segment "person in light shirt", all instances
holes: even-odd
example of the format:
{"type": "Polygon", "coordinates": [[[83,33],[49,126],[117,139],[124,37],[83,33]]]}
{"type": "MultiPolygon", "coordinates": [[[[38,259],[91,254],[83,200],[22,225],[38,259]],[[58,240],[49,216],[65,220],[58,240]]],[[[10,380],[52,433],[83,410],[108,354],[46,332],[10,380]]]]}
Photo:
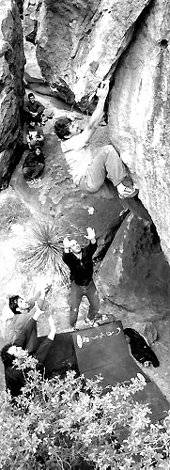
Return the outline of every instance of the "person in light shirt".
{"type": "Polygon", "coordinates": [[[139,192],[133,183],[131,176],[127,168],[122,161],[117,151],[111,144],[100,147],[96,147],[90,144],[90,139],[103,118],[105,101],[109,91],[109,81],[105,80],[97,90],[98,102],[97,106],[84,129],[82,130],[77,119],[68,117],[62,117],[57,119],[54,126],[55,132],[61,140],[61,147],[69,167],[75,185],[79,185],[82,190],[92,193],[97,193],[102,187],[102,195],[107,197],[108,191],[108,186],[105,180],[108,179],[116,189],[118,194],[121,199],[132,198],[139,192]]]}

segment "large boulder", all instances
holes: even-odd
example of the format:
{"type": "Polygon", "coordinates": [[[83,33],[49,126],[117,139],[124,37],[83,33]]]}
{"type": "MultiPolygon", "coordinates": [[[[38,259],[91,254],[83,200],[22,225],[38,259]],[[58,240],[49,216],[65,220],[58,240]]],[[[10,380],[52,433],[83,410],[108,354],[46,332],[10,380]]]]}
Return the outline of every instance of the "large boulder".
{"type": "Polygon", "coordinates": [[[100,266],[97,281],[98,286],[106,302],[104,305],[106,310],[109,301],[111,312],[116,314],[116,317],[123,319],[124,324],[132,325],[135,321],[143,322],[162,319],[168,314],[169,310],[170,278],[170,268],[161,249],[158,236],[154,226],[147,225],[131,214],[124,221],[118,231],[105,257],[100,266]]]}
{"type": "Polygon", "coordinates": [[[20,111],[22,106],[24,89],[22,80],[24,68],[24,58],[21,21],[18,9],[15,3],[10,0],[6,0],[6,2],[1,2],[0,17],[0,96],[1,114],[0,137],[0,189],[7,187],[12,172],[15,167],[18,156],[18,148],[21,138],[21,124],[20,111]]]}
{"type": "Polygon", "coordinates": [[[88,99],[95,91],[99,84],[107,74],[111,75],[115,68],[118,60],[124,50],[132,39],[135,23],[143,10],[148,4],[149,0],[143,0],[127,2],[126,0],[99,0],[101,1],[78,0],[71,2],[68,0],[61,1],[45,0],[34,0],[31,2],[26,2],[25,9],[25,36],[30,40],[36,33],[36,53],[38,62],[45,80],[50,84],[53,91],[55,90],[58,95],[71,103],[77,102],[81,106],[86,108],[89,104],[88,99]]]}
{"type": "Polygon", "coordinates": [[[123,55],[115,72],[115,83],[111,93],[109,117],[109,131],[111,140],[120,153],[121,157],[130,169],[140,189],[139,196],[150,214],[160,236],[162,248],[170,263],[170,210],[170,185],[169,181],[170,165],[169,157],[170,149],[169,131],[170,127],[170,48],[169,44],[170,36],[170,6],[168,1],[156,0],[147,9],[137,25],[133,41],[123,55]]]}

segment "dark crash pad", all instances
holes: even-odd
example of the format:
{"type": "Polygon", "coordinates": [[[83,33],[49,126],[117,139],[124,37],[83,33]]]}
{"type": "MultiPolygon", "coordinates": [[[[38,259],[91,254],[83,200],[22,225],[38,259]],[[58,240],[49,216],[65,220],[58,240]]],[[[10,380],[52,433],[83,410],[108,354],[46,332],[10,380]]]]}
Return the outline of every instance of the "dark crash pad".
{"type": "Polygon", "coordinates": [[[106,323],[100,326],[72,333],[77,357],[79,372],[84,374],[86,378],[93,378],[100,373],[103,378],[102,385],[104,394],[109,390],[104,387],[112,386],[122,382],[128,382],[139,373],[145,378],[146,384],[143,390],[134,394],[134,400],[140,402],[149,404],[152,412],[151,419],[153,423],[165,417],[170,406],[168,402],[160,390],[154,382],[150,380],[148,376],[141,370],[131,355],[130,356],[128,345],[123,331],[123,327],[121,321],[106,323]]]}
{"type": "MultiPolygon", "coordinates": [[[[72,369],[90,379],[100,375],[103,377],[102,384],[104,394],[109,390],[108,386],[112,386],[122,382],[128,382],[139,373],[145,378],[146,385],[142,391],[136,393],[132,398],[136,401],[149,404],[152,412],[151,419],[153,423],[165,417],[170,406],[168,402],[158,387],[139,367],[129,352],[128,344],[125,337],[122,324],[120,321],[104,323],[103,325],[72,332],[61,333],[56,335],[45,362],[45,366],[47,373],[47,377],[55,376],[57,374],[64,376],[66,371],[72,369]]],[[[45,338],[41,337],[40,342],[45,338]]]]}

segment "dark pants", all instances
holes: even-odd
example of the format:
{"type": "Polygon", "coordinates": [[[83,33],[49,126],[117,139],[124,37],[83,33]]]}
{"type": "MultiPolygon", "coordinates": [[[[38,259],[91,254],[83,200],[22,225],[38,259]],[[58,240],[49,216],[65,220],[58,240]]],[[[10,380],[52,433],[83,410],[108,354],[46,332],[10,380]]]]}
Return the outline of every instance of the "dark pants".
{"type": "Polygon", "coordinates": [[[88,318],[91,320],[98,314],[100,304],[98,294],[94,283],[92,279],[89,284],[86,286],[81,286],[77,285],[74,281],[72,281],[71,286],[71,296],[70,301],[71,299],[70,312],[70,327],[74,327],[76,323],[78,315],[79,307],[83,296],[86,296],[88,300],[90,305],[89,306],[88,318]]]}

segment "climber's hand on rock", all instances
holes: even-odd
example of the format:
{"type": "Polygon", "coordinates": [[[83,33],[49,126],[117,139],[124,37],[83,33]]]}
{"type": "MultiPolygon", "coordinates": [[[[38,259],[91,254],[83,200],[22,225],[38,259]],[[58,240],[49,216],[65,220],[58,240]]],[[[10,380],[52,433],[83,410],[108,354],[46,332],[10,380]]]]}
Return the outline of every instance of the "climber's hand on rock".
{"type": "Polygon", "coordinates": [[[102,83],[101,83],[99,88],[97,90],[96,95],[97,95],[100,100],[100,98],[102,99],[106,99],[107,95],[109,91],[109,79],[104,80],[102,83]]]}

